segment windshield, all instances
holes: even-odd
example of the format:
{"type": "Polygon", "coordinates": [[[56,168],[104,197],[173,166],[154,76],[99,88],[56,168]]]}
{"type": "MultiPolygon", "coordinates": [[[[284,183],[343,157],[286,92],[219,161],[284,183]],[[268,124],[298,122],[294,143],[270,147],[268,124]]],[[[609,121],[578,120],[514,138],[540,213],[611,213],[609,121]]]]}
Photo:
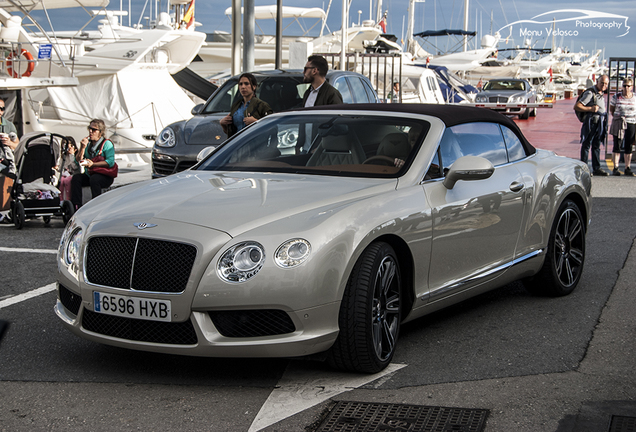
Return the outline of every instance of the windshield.
{"type": "MultiPolygon", "coordinates": [[[[310,84],[304,83],[302,75],[297,76],[257,76],[258,86],[256,92],[256,97],[268,103],[274,112],[278,112],[294,108],[299,108],[302,104],[302,99],[305,91],[310,84]]],[[[236,97],[241,97],[238,91],[238,79],[235,77],[225,82],[225,84],[215,92],[209,101],[202,110],[201,114],[220,113],[227,113],[231,111],[231,106],[236,97]]]]}
{"type": "Polygon", "coordinates": [[[408,118],[370,115],[340,115],[311,113],[266,117],[250,127],[246,128],[221,147],[197,167],[198,170],[231,171],[250,171],[285,172],[332,175],[375,177],[397,177],[407,170],[430,127],[428,122],[408,118]]]}
{"type": "Polygon", "coordinates": [[[483,90],[508,90],[521,91],[525,90],[523,81],[501,80],[495,81],[490,81],[485,84],[483,90]]]}

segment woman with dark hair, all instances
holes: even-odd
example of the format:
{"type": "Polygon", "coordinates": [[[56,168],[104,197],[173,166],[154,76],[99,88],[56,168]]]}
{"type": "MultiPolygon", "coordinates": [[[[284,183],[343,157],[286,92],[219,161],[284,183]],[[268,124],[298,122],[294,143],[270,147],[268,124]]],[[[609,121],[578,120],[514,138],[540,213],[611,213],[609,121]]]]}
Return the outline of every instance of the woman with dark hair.
{"type": "Polygon", "coordinates": [[[230,137],[246,126],[273,112],[269,105],[255,96],[257,85],[257,81],[254,75],[250,73],[243,73],[239,78],[238,88],[242,98],[237,98],[232,105],[230,114],[221,119],[220,123],[225,133],[230,137]]]}
{"type": "Polygon", "coordinates": [[[117,168],[115,162],[115,152],[113,143],[105,137],[106,127],[104,121],[100,119],[92,119],[88,127],[89,134],[80,141],[80,147],[76,155],[76,159],[79,164],[84,167],[84,172],[73,175],[71,182],[71,200],[77,209],[82,206],[82,186],[90,186],[93,198],[100,195],[103,189],[111,186],[117,174],[117,168]]]}

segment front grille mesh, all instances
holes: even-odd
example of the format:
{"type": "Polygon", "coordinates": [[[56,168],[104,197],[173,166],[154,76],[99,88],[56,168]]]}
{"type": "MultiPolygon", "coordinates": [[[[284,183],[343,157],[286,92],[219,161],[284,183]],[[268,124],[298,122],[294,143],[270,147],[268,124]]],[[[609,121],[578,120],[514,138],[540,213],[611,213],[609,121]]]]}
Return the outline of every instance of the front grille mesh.
{"type": "Polygon", "coordinates": [[[176,162],[172,161],[166,161],[154,159],[153,158],[152,163],[153,169],[155,173],[163,175],[170,175],[175,172],[176,162]]]}
{"type": "Polygon", "coordinates": [[[198,341],[196,333],[190,320],[181,323],[151,321],[120,317],[102,314],[85,309],[83,314],[82,325],[86,330],[112,337],[129,340],[177,345],[194,345],[198,341]]]}
{"type": "Polygon", "coordinates": [[[498,97],[494,96],[496,97],[489,97],[489,102],[492,103],[507,103],[508,101],[508,97],[498,97]]]}
{"type": "Polygon", "coordinates": [[[81,304],[82,300],[81,295],[72,292],[62,285],[60,284],[58,289],[59,293],[59,298],[63,306],[68,310],[75,315],[77,315],[79,311],[81,304]]]}
{"type": "Polygon", "coordinates": [[[296,330],[295,326],[287,313],[280,310],[245,310],[241,311],[210,311],[209,315],[220,334],[226,337],[253,337],[277,335],[291,333],[296,330]]]}
{"type": "Polygon", "coordinates": [[[89,240],[86,252],[86,277],[90,283],[109,287],[154,292],[181,292],[185,290],[196,256],[196,247],[187,244],[149,239],[128,237],[95,237],[89,240]]]}

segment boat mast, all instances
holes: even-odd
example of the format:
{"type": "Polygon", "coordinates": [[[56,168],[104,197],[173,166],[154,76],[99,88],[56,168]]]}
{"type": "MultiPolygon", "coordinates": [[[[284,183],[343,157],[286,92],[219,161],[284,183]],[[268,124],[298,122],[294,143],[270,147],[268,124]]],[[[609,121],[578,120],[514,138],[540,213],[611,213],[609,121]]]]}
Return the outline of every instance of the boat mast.
{"type": "MultiPolygon", "coordinates": [[[[411,54],[415,54],[415,45],[414,47],[415,42],[413,37],[414,29],[414,7],[417,0],[409,0],[408,17],[407,36],[406,34],[407,40],[407,52],[410,52],[411,54]]],[[[424,2],[426,0],[420,0],[420,2],[424,2]]]]}
{"type": "MultiPolygon", "coordinates": [[[[464,3],[464,26],[463,30],[468,32],[468,28],[469,14],[468,16],[469,8],[469,0],[465,0],[464,3]]],[[[467,50],[467,35],[464,35],[463,40],[463,51],[466,52],[467,50]]]]}
{"type": "Polygon", "coordinates": [[[340,70],[346,70],[346,63],[345,65],[346,58],[348,26],[348,0],[342,0],[342,16],[341,39],[340,67],[340,70]]]}

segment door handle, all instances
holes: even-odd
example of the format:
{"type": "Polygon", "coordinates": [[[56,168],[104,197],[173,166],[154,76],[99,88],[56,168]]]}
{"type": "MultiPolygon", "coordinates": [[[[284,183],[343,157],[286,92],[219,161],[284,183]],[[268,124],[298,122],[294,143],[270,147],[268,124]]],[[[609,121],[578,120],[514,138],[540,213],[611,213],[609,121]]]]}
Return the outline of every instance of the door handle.
{"type": "Polygon", "coordinates": [[[512,183],[511,182],[510,189],[513,192],[517,192],[523,189],[524,188],[524,184],[516,181],[512,183]]]}

